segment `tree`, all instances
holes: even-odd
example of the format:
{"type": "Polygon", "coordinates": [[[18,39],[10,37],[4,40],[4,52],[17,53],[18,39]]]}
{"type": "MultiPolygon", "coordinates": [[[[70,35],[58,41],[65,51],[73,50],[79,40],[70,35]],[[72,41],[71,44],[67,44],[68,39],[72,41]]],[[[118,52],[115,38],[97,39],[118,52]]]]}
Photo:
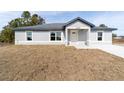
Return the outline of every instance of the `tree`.
{"type": "Polygon", "coordinates": [[[39,22],[38,16],[39,15],[36,14],[32,15],[31,20],[31,25],[37,25],[39,22]]]}
{"type": "Polygon", "coordinates": [[[117,37],[117,34],[112,33],[112,37],[117,37]]]}
{"type": "Polygon", "coordinates": [[[30,12],[28,11],[24,11],[21,16],[22,17],[26,19],[30,18],[31,16],[30,12]]]}
{"type": "Polygon", "coordinates": [[[39,24],[45,24],[45,19],[44,19],[39,16],[39,24]]]}
{"type": "Polygon", "coordinates": [[[13,28],[14,28],[18,27],[23,26],[22,21],[22,19],[21,18],[17,18],[9,22],[9,26],[13,28]]]}
{"type": "Polygon", "coordinates": [[[8,23],[6,26],[4,26],[2,31],[0,35],[0,41],[3,42],[8,42],[9,43],[14,42],[14,33],[12,29],[18,27],[29,26],[38,25],[36,24],[41,24],[45,23],[45,20],[37,14],[33,14],[32,17],[29,11],[24,11],[21,16],[21,18],[17,18],[12,20],[9,22],[8,23]]]}
{"type": "Polygon", "coordinates": [[[37,17],[38,19],[38,14],[33,14],[32,17],[37,17]]]}
{"type": "Polygon", "coordinates": [[[29,22],[31,17],[31,13],[28,11],[24,11],[21,16],[24,20],[23,22],[25,26],[29,26],[30,25],[29,22]]]}
{"type": "Polygon", "coordinates": [[[7,27],[3,30],[2,31],[0,37],[0,41],[3,42],[10,43],[14,41],[14,33],[11,28],[7,28],[7,27]]]}
{"type": "Polygon", "coordinates": [[[32,25],[43,24],[45,23],[45,20],[36,14],[33,14],[31,18],[31,23],[32,25]]]}
{"type": "Polygon", "coordinates": [[[108,27],[104,24],[100,24],[99,27],[108,27]]]}

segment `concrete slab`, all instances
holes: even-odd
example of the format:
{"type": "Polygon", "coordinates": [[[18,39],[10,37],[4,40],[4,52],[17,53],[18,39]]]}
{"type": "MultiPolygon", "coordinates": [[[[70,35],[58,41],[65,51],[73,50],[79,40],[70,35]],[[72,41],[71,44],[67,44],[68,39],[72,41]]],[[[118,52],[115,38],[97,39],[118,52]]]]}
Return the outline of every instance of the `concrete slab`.
{"type": "Polygon", "coordinates": [[[103,51],[107,52],[114,55],[124,58],[124,46],[112,45],[98,45],[94,46],[74,46],[78,49],[99,49],[103,51]]]}

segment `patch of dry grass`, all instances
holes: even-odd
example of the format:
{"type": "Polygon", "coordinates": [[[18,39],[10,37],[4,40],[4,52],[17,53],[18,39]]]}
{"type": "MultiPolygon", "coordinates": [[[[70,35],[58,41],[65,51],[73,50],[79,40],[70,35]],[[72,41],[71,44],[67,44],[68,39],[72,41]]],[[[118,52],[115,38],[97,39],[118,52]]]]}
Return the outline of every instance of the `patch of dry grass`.
{"type": "Polygon", "coordinates": [[[124,44],[124,39],[113,39],[112,43],[113,41],[113,44],[124,44]]]}
{"type": "Polygon", "coordinates": [[[57,46],[19,46],[9,45],[11,46],[0,47],[0,80],[124,80],[124,59],[112,55],[99,50],[91,49],[93,50],[88,49],[82,50],[78,50],[73,47],[57,46]]]}

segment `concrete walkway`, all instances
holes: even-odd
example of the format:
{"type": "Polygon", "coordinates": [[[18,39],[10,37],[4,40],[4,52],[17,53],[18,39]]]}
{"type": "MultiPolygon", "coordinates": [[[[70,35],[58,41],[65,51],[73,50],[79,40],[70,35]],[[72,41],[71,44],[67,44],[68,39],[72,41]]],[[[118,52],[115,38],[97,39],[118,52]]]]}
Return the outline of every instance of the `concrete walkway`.
{"type": "Polygon", "coordinates": [[[97,46],[88,46],[90,47],[84,46],[74,46],[78,49],[99,49],[114,55],[124,58],[124,46],[112,45],[99,45],[97,46]]]}
{"type": "Polygon", "coordinates": [[[110,53],[117,56],[124,58],[124,47],[123,46],[113,45],[103,45],[98,47],[97,45],[97,48],[109,53],[110,53]]]}

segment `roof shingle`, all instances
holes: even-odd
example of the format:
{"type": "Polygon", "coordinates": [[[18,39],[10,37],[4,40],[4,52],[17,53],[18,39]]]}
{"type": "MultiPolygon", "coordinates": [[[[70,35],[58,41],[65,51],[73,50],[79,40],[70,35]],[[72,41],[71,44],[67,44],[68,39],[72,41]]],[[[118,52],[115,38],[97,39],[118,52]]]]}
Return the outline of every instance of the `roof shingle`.
{"type": "Polygon", "coordinates": [[[117,30],[117,28],[104,27],[95,27],[91,28],[92,31],[96,30],[94,31],[101,30],[109,30],[107,31],[117,30]]]}
{"type": "Polygon", "coordinates": [[[29,30],[40,31],[53,30],[63,30],[63,28],[65,24],[66,23],[51,23],[49,24],[45,24],[33,26],[21,27],[20,27],[13,29],[16,31],[20,31],[29,30]]]}

